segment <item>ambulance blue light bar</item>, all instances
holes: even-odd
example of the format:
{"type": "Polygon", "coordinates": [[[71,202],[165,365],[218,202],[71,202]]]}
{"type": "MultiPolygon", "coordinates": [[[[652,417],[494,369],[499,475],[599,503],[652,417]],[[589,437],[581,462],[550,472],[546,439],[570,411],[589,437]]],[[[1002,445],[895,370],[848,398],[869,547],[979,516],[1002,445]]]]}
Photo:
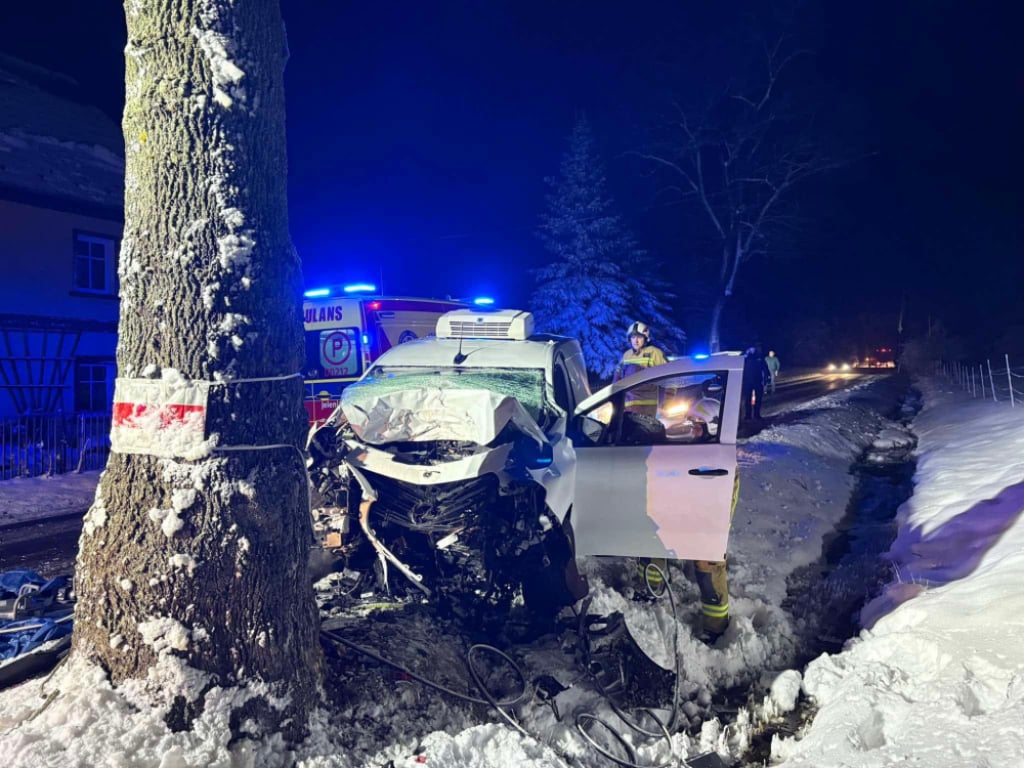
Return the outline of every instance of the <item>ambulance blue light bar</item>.
{"type": "Polygon", "coordinates": [[[489,297],[478,297],[473,300],[473,303],[478,306],[491,306],[495,304],[494,299],[489,297]]]}
{"type": "Polygon", "coordinates": [[[356,283],[343,286],[343,291],[346,293],[376,293],[377,289],[375,285],[367,283],[356,283]]]}
{"type": "Polygon", "coordinates": [[[324,297],[329,296],[331,292],[330,288],[316,288],[304,292],[304,297],[311,298],[324,297]]]}
{"type": "Polygon", "coordinates": [[[699,353],[692,355],[692,360],[704,360],[709,359],[710,355],[706,353],[699,353]]]}

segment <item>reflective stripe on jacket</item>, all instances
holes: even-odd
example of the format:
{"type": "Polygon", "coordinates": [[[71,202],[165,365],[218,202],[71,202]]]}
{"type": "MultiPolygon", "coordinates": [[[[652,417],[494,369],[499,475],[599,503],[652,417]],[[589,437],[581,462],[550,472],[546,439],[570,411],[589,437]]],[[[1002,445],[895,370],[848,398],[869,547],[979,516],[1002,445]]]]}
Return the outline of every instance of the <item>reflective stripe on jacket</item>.
{"type": "MultiPolygon", "coordinates": [[[[667,359],[661,349],[648,345],[635,352],[631,348],[624,353],[617,370],[615,381],[651,367],[667,363],[667,359]]],[[[656,407],[658,403],[658,387],[652,384],[634,388],[627,392],[625,398],[626,407],[651,406],[656,407]]]]}

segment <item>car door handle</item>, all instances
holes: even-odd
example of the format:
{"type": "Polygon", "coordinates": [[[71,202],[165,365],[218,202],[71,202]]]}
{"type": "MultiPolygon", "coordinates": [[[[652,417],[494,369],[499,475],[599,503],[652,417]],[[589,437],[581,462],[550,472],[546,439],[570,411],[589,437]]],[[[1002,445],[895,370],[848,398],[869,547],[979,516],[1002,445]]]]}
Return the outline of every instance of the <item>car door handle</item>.
{"type": "Polygon", "coordinates": [[[723,468],[713,468],[702,467],[689,470],[688,474],[703,477],[712,477],[728,475],[728,470],[723,468]]]}

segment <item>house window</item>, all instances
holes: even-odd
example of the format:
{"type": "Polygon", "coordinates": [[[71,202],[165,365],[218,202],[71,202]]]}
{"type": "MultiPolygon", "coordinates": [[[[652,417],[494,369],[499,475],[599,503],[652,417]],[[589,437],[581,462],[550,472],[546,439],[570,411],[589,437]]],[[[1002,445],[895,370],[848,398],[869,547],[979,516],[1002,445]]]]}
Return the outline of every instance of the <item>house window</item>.
{"type": "Polygon", "coordinates": [[[100,294],[115,294],[115,238],[98,234],[88,233],[75,230],[74,235],[74,257],[73,288],[78,291],[100,294]]]}
{"type": "Polygon", "coordinates": [[[111,361],[100,361],[98,362],[77,362],[75,368],[75,411],[80,412],[105,412],[110,410],[112,402],[115,373],[115,363],[111,361]]]}

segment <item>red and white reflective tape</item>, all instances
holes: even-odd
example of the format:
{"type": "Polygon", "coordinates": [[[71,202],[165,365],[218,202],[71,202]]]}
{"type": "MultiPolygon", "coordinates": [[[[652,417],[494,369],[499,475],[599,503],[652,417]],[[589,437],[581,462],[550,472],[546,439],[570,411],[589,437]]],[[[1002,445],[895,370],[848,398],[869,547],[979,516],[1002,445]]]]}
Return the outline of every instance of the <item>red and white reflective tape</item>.
{"type": "Polygon", "coordinates": [[[285,375],[218,381],[191,381],[180,378],[154,379],[116,379],[111,436],[111,446],[114,451],[125,454],[140,454],[171,458],[197,459],[212,451],[241,451],[298,448],[292,445],[265,445],[217,446],[214,439],[207,439],[205,435],[208,397],[210,386],[231,386],[239,384],[278,381],[302,377],[299,373],[285,375]]]}
{"type": "Polygon", "coordinates": [[[204,444],[208,397],[210,382],[201,381],[135,379],[117,378],[115,384],[111,444],[112,449],[118,453],[153,455],[167,458],[188,457],[208,452],[209,448],[204,444]]]}

